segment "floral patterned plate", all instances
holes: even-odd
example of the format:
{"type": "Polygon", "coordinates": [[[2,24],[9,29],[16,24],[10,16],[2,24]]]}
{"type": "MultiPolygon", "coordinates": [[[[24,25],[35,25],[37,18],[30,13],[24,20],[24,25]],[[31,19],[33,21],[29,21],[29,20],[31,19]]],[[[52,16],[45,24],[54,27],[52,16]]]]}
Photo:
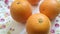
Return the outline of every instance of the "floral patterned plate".
{"type": "MultiPolygon", "coordinates": [[[[10,11],[10,6],[13,1],[14,0],[0,0],[0,34],[26,34],[25,25],[20,24],[16,22],[11,18],[10,11]]],[[[52,34],[60,34],[60,13],[52,23],[52,26],[50,32],[52,34]]],[[[38,13],[39,13],[39,8],[38,10],[39,6],[40,5],[32,7],[33,13],[33,14],[38,13]],[[37,12],[36,13],[36,11],[37,11],[37,12]]],[[[42,2],[41,0],[40,4],[42,2]]]]}

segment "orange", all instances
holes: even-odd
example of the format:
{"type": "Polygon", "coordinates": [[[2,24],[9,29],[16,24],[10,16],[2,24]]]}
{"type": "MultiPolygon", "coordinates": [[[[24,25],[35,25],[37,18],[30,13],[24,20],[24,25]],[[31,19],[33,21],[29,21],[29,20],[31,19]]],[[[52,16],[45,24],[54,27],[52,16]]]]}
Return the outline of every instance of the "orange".
{"type": "Polygon", "coordinates": [[[50,20],[54,20],[59,13],[57,6],[58,5],[56,0],[45,0],[40,6],[40,12],[44,14],[50,18],[50,20]]]}
{"type": "Polygon", "coordinates": [[[30,4],[34,6],[37,5],[38,5],[38,4],[40,0],[27,0],[30,4]]]}
{"type": "Polygon", "coordinates": [[[57,9],[59,12],[60,14],[60,0],[56,0],[57,4],[57,9]]]}
{"type": "Polygon", "coordinates": [[[26,1],[24,0],[17,0],[15,1],[11,4],[10,12],[12,17],[12,18],[16,21],[20,23],[21,21],[21,23],[25,23],[28,18],[32,13],[31,5],[26,1]]]}
{"type": "Polygon", "coordinates": [[[48,34],[49,32],[51,22],[50,21],[48,17],[41,13],[39,14],[35,14],[30,16],[27,21],[26,26],[26,32],[29,34],[48,34]]]}

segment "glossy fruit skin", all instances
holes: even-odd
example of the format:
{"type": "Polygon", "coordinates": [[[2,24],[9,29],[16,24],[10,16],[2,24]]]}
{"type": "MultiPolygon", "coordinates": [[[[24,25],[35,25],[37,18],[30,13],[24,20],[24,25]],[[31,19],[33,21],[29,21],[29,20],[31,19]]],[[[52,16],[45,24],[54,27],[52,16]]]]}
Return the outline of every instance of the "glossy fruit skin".
{"type": "Polygon", "coordinates": [[[48,17],[41,13],[39,14],[35,14],[30,16],[27,21],[26,26],[26,32],[29,34],[48,34],[50,27],[51,23],[48,17]]]}
{"type": "Polygon", "coordinates": [[[40,0],[27,0],[30,4],[34,6],[38,5],[38,4],[40,0]]]}
{"type": "Polygon", "coordinates": [[[49,17],[51,21],[54,20],[59,13],[58,8],[57,10],[57,5],[58,5],[56,1],[54,0],[45,0],[45,1],[41,3],[43,4],[41,4],[39,9],[41,10],[39,11],[49,17]]]}
{"type": "Polygon", "coordinates": [[[16,21],[20,23],[25,23],[29,16],[33,14],[32,13],[31,5],[29,4],[30,3],[24,0],[19,0],[17,1],[18,0],[15,1],[11,4],[10,11],[12,18],[16,21]]]}

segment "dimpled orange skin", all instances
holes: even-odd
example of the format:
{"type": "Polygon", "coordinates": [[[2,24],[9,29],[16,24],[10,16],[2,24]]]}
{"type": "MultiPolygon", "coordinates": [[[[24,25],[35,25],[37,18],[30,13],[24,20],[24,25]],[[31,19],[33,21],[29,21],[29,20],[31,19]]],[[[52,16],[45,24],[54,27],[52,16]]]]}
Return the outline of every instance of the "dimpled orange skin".
{"type": "Polygon", "coordinates": [[[27,34],[48,34],[49,32],[51,22],[50,21],[48,17],[40,13],[41,14],[35,14],[29,17],[26,24],[26,30],[27,34]]]}
{"type": "Polygon", "coordinates": [[[54,20],[59,13],[59,12],[57,8],[57,2],[54,0],[46,0],[40,5],[40,9],[39,7],[41,13],[42,13],[49,17],[51,21],[54,20]]]}
{"type": "Polygon", "coordinates": [[[18,0],[15,1],[11,4],[10,11],[12,18],[16,21],[20,23],[25,23],[28,18],[32,13],[31,5],[26,1],[24,0],[19,0],[17,1],[18,0]]]}
{"type": "Polygon", "coordinates": [[[34,6],[38,5],[38,4],[40,0],[27,0],[30,4],[34,6]]]}

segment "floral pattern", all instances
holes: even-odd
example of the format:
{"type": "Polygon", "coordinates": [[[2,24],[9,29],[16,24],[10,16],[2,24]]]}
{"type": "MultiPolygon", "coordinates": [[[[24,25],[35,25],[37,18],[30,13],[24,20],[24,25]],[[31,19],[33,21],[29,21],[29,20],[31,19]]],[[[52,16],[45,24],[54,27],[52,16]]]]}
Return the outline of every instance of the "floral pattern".
{"type": "MultiPolygon", "coordinates": [[[[5,34],[6,33],[6,34],[13,34],[14,31],[16,33],[18,34],[24,31],[23,29],[24,29],[24,26],[21,27],[21,26],[19,26],[20,25],[14,22],[14,20],[11,18],[11,16],[10,16],[10,5],[11,5],[11,3],[13,0],[0,0],[0,30],[2,30],[2,31],[0,31],[0,34],[5,34]],[[21,32],[19,32],[19,28],[21,32]],[[1,32],[3,32],[3,33],[1,33],[1,32]],[[18,32],[15,31],[18,31],[18,32]],[[6,28],[8,28],[6,29],[6,28]],[[20,28],[19,27],[20,27],[20,28]],[[4,30],[5,29],[5,30],[4,30]],[[8,31],[7,30],[8,30],[8,31]],[[19,33],[18,32],[19,32],[19,33]]],[[[51,34],[60,34],[60,13],[52,23],[54,24],[52,26],[50,32],[51,32],[51,34]]]]}

